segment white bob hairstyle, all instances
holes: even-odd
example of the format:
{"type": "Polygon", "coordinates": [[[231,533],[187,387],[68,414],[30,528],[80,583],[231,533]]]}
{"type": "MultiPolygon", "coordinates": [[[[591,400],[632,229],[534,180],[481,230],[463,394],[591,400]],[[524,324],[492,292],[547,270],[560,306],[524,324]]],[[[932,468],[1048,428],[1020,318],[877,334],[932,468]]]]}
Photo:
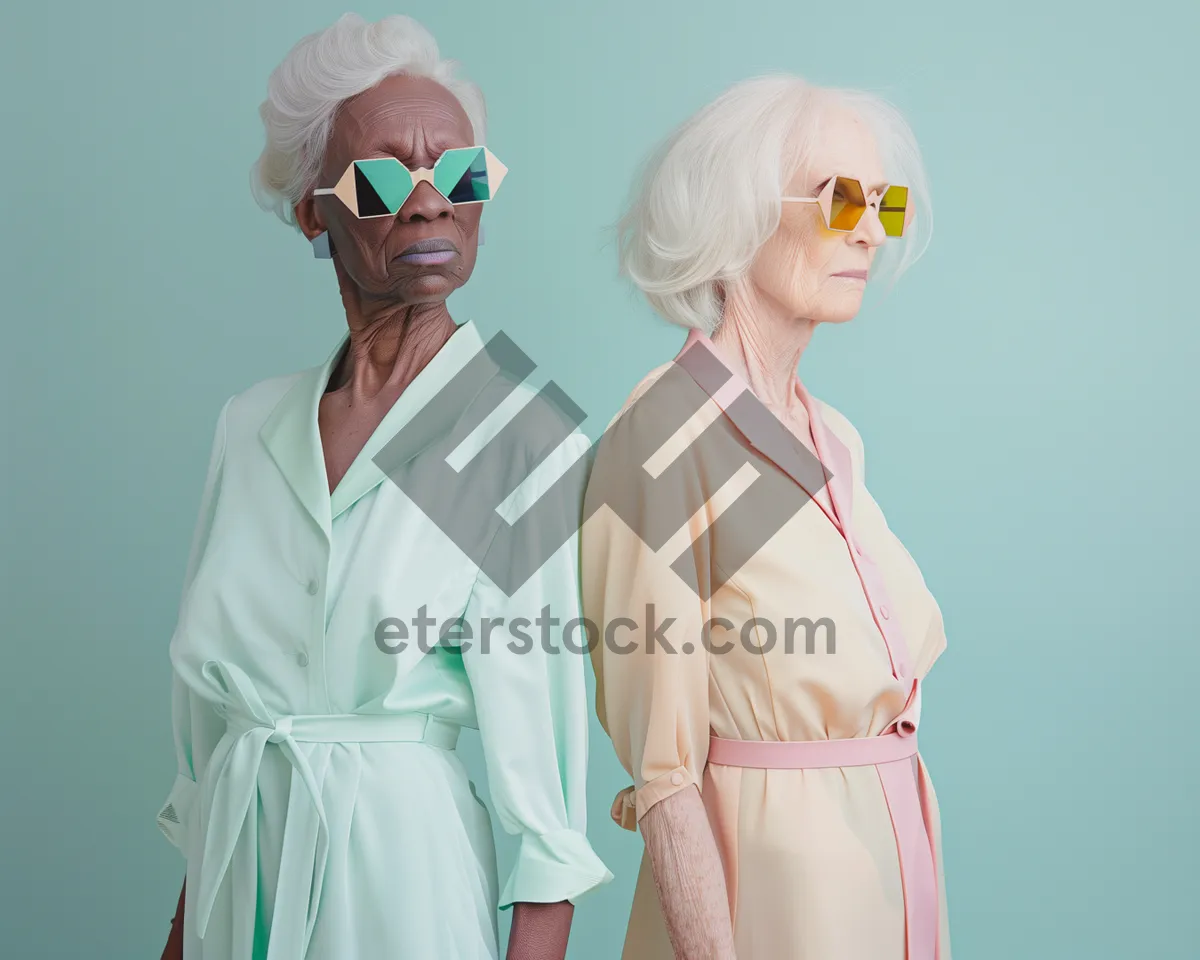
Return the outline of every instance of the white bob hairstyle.
{"type": "Polygon", "coordinates": [[[872,129],[889,182],[908,186],[915,218],[902,239],[888,240],[879,252],[883,272],[895,279],[924,253],[932,232],[932,214],[922,159],[913,134],[897,109],[878,97],[858,91],[818,87],[792,75],[771,75],[739,82],[676,129],[649,158],[635,186],[629,206],[617,228],[621,271],[641,290],[656,311],[670,321],[711,334],[720,326],[723,304],[722,287],[740,279],[779,224],[784,191],[797,171],[807,172],[830,110],[847,106],[872,129]]]}
{"type": "Polygon", "coordinates": [[[252,169],[251,189],[258,204],[294,227],[293,207],[315,187],[338,108],[345,101],[375,86],[386,77],[400,73],[434,79],[458,99],[471,122],[475,144],[485,144],[486,110],[482,92],[474,83],[458,76],[458,63],[441,59],[435,38],[420,24],[407,16],[391,16],[373,24],[350,12],[324,30],[306,36],[295,45],[269,77],[267,98],[259,108],[267,143],[252,169]]]}

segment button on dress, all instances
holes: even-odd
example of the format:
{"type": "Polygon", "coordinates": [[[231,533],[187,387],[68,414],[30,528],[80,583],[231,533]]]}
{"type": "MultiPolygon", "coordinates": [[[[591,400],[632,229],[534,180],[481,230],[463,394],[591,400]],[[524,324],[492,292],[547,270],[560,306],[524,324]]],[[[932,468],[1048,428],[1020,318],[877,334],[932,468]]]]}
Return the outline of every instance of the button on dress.
{"type": "MultiPolygon", "coordinates": [[[[157,823],[186,857],[185,960],[427,960],[435,957],[492,960],[498,956],[496,909],[516,903],[573,900],[612,877],[586,839],[585,794],[587,714],[583,658],[514,643],[500,633],[488,645],[439,641],[441,625],[537,615],[546,605],[564,622],[578,615],[576,541],[568,542],[510,597],[380,470],[372,459],[484,346],[470,323],[461,325],[398,399],[330,496],[317,423],[318,403],[346,341],[318,368],[260,383],[227,402],[220,414],[177,625],[170,646],[178,775],[157,823]],[[480,730],[495,817],[520,843],[515,865],[500,887],[489,814],[453,749],[462,726],[480,730]],[[406,623],[409,640],[378,639],[382,621],[406,623]]],[[[588,440],[576,432],[551,451],[512,445],[501,458],[521,478],[541,459],[551,477],[587,450],[588,440]]],[[[438,443],[473,413],[434,406],[414,463],[450,452],[438,443]]],[[[516,515],[545,491],[531,478],[504,507],[516,515]]],[[[469,503],[481,478],[463,472],[464,486],[445,494],[469,503]]],[[[482,379],[481,399],[494,381],[482,379]]]]}
{"type": "MultiPolygon", "coordinates": [[[[674,653],[642,641],[631,652],[603,642],[594,649],[598,714],[634,786],[618,795],[612,817],[630,830],[657,803],[692,785],[700,788],[724,869],[738,960],[951,960],[937,803],[928,773],[918,754],[900,762],[901,785],[911,793],[927,871],[920,956],[909,956],[899,838],[879,772],[873,765],[770,770],[708,761],[711,745],[721,741],[822,741],[880,737],[904,717],[904,735],[915,735],[920,715],[920,682],[946,646],[942,616],[916,564],[888,525],[864,483],[862,439],[843,415],[798,389],[808,411],[829,490],[808,490],[805,503],[742,565],[704,599],[680,576],[681,564],[702,580],[709,568],[704,531],[723,510],[718,492],[729,470],[699,438],[706,423],[725,416],[739,432],[733,397],[750,388],[734,376],[677,437],[673,493],[687,504],[687,530],[657,552],[614,511],[602,506],[584,525],[581,550],[585,616],[602,624],[626,617],[643,623],[652,604],[656,623],[674,618],[664,636],[674,653]]],[[[643,857],[624,947],[623,960],[670,960],[672,954],[648,858],[643,857]]],[[[799,481],[759,449],[752,463],[776,493],[799,481]]],[[[636,419],[656,416],[640,404],[671,364],[652,372],[634,392],[623,411],[636,419]]],[[[633,457],[633,445],[611,427],[596,459],[633,457]]],[[[714,351],[711,342],[694,331],[685,346],[714,351]]],[[[630,468],[630,484],[650,483],[630,468]]]]}

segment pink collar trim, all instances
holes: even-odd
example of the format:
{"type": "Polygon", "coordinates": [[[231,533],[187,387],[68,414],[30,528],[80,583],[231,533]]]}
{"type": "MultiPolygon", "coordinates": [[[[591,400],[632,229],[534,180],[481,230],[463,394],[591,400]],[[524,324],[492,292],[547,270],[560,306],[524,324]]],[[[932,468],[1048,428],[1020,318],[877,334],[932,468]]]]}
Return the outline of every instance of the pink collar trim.
{"type": "MultiPolygon", "coordinates": [[[[850,523],[853,505],[853,471],[850,452],[842,442],[827,426],[821,413],[818,401],[809,394],[798,377],[796,391],[808,414],[818,457],[823,467],[835,513],[830,519],[846,536],[851,528],[850,523]]],[[[676,356],[676,362],[695,345],[701,345],[716,358],[727,372],[728,378],[717,390],[709,390],[704,384],[700,384],[723,411],[728,412],[733,401],[745,391],[753,392],[748,383],[722,359],[719,351],[709,337],[695,327],[689,331],[685,344],[676,356]]],[[[777,464],[797,481],[824,512],[828,513],[809,487],[781,464],[777,464]]]]}

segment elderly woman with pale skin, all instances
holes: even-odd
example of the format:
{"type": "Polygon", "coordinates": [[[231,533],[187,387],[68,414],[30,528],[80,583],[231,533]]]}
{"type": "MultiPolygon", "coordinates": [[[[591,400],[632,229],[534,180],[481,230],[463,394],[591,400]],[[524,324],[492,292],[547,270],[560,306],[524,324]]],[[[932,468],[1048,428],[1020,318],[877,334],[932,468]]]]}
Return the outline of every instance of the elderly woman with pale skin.
{"type": "Polygon", "coordinates": [[[634,784],[616,797],[613,819],[642,833],[646,846],[622,956],[634,960],[950,960],[937,803],[917,746],[921,682],[945,646],[942,618],[917,566],[889,527],[864,483],[863,441],[845,416],[807,391],[799,376],[817,327],[848,322],[858,313],[867,285],[914,262],[929,236],[930,216],[919,153],[909,129],[892,107],[865,94],[814,87],[795,77],[775,75],[738,84],[682,125],[649,162],[621,228],[622,269],[661,315],[689,330],[680,356],[645,377],[605,435],[589,485],[589,500],[624,503],[621,513],[599,505],[582,530],[584,613],[597,624],[636,623],[647,630],[594,646],[598,714],[634,784]],[[638,434],[672,435],[662,421],[673,398],[659,387],[680,372],[702,401],[653,467],[638,434]],[[648,532],[661,510],[653,504],[679,503],[680,532],[666,543],[648,532]],[[766,533],[731,564],[729,549],[755,523],[766,533]],[[738,443],[712,443],[714,423],[738,443]]]}
{"type": "MultiPolygon", "coordinates": [[[[484,204],[492,199],[505,169],[484,144],[484,100],[417,22],[398,16],[373,24],[351,15],[299,42],[273,74],[261,112],[267,143],[253,174],[261,204],[300,230],[339,289],[345,325],[327,361],[300,373],[264,381],[228,400],[219,418],[171,653],[178,774],[158,824],[187,858],[186,878],[165,956],[193,960],[494,960],[499,956],[497,908],[513,907],[508,960],[563,960],[575,899],[612,877],[586,841],[585,802],[587,709],[582,658],[468,642],[470,632],[404,641],[398,625],[472,623],[551,609],[566,620],[578,614],[577,556],[570,543],[514,591],[502,589],[383,471],[376,458],[412,422],[422,424],[404,469],[442,462],[464,427],[490,411],[435,402],[441,388],[464,370],[477,371],[485,345],[473,325],[452,320],[445,299],[472,277],[484,204]],[[454,750],[462,727],[479,729],[495,816],[520,842],[515,864],[499,887],[489,813],[454,750]]],[[[549,454],[513,442],[498,455],[518,472],[549,454]]],[[[550,458],[571,464],[589,445],[571,435],[550,458]]],[[[478,493],[468,484],[444,493],[452,507],[478,493]]],[[[472,396],[501,381],[481,376],[472,396]]]]}

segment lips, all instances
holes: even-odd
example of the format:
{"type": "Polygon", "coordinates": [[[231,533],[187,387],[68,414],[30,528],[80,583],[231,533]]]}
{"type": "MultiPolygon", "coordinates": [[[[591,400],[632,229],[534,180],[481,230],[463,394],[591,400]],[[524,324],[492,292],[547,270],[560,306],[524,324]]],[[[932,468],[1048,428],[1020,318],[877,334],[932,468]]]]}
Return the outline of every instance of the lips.
{"type": "Polygon", "coordinates": [[[868,280],[868,271],[864,270],[846,270],[834,274],[835,277],[842,277],[864,281],[868,280]]]}
{"type": "Polygon", "coordinates": [[[460,252],[455,244],[447,238],[426,238],[418,241],[405,248],[395,259],[405,263],[417,265],[430,265],[444,263],[454,258],[460,252]]]}

